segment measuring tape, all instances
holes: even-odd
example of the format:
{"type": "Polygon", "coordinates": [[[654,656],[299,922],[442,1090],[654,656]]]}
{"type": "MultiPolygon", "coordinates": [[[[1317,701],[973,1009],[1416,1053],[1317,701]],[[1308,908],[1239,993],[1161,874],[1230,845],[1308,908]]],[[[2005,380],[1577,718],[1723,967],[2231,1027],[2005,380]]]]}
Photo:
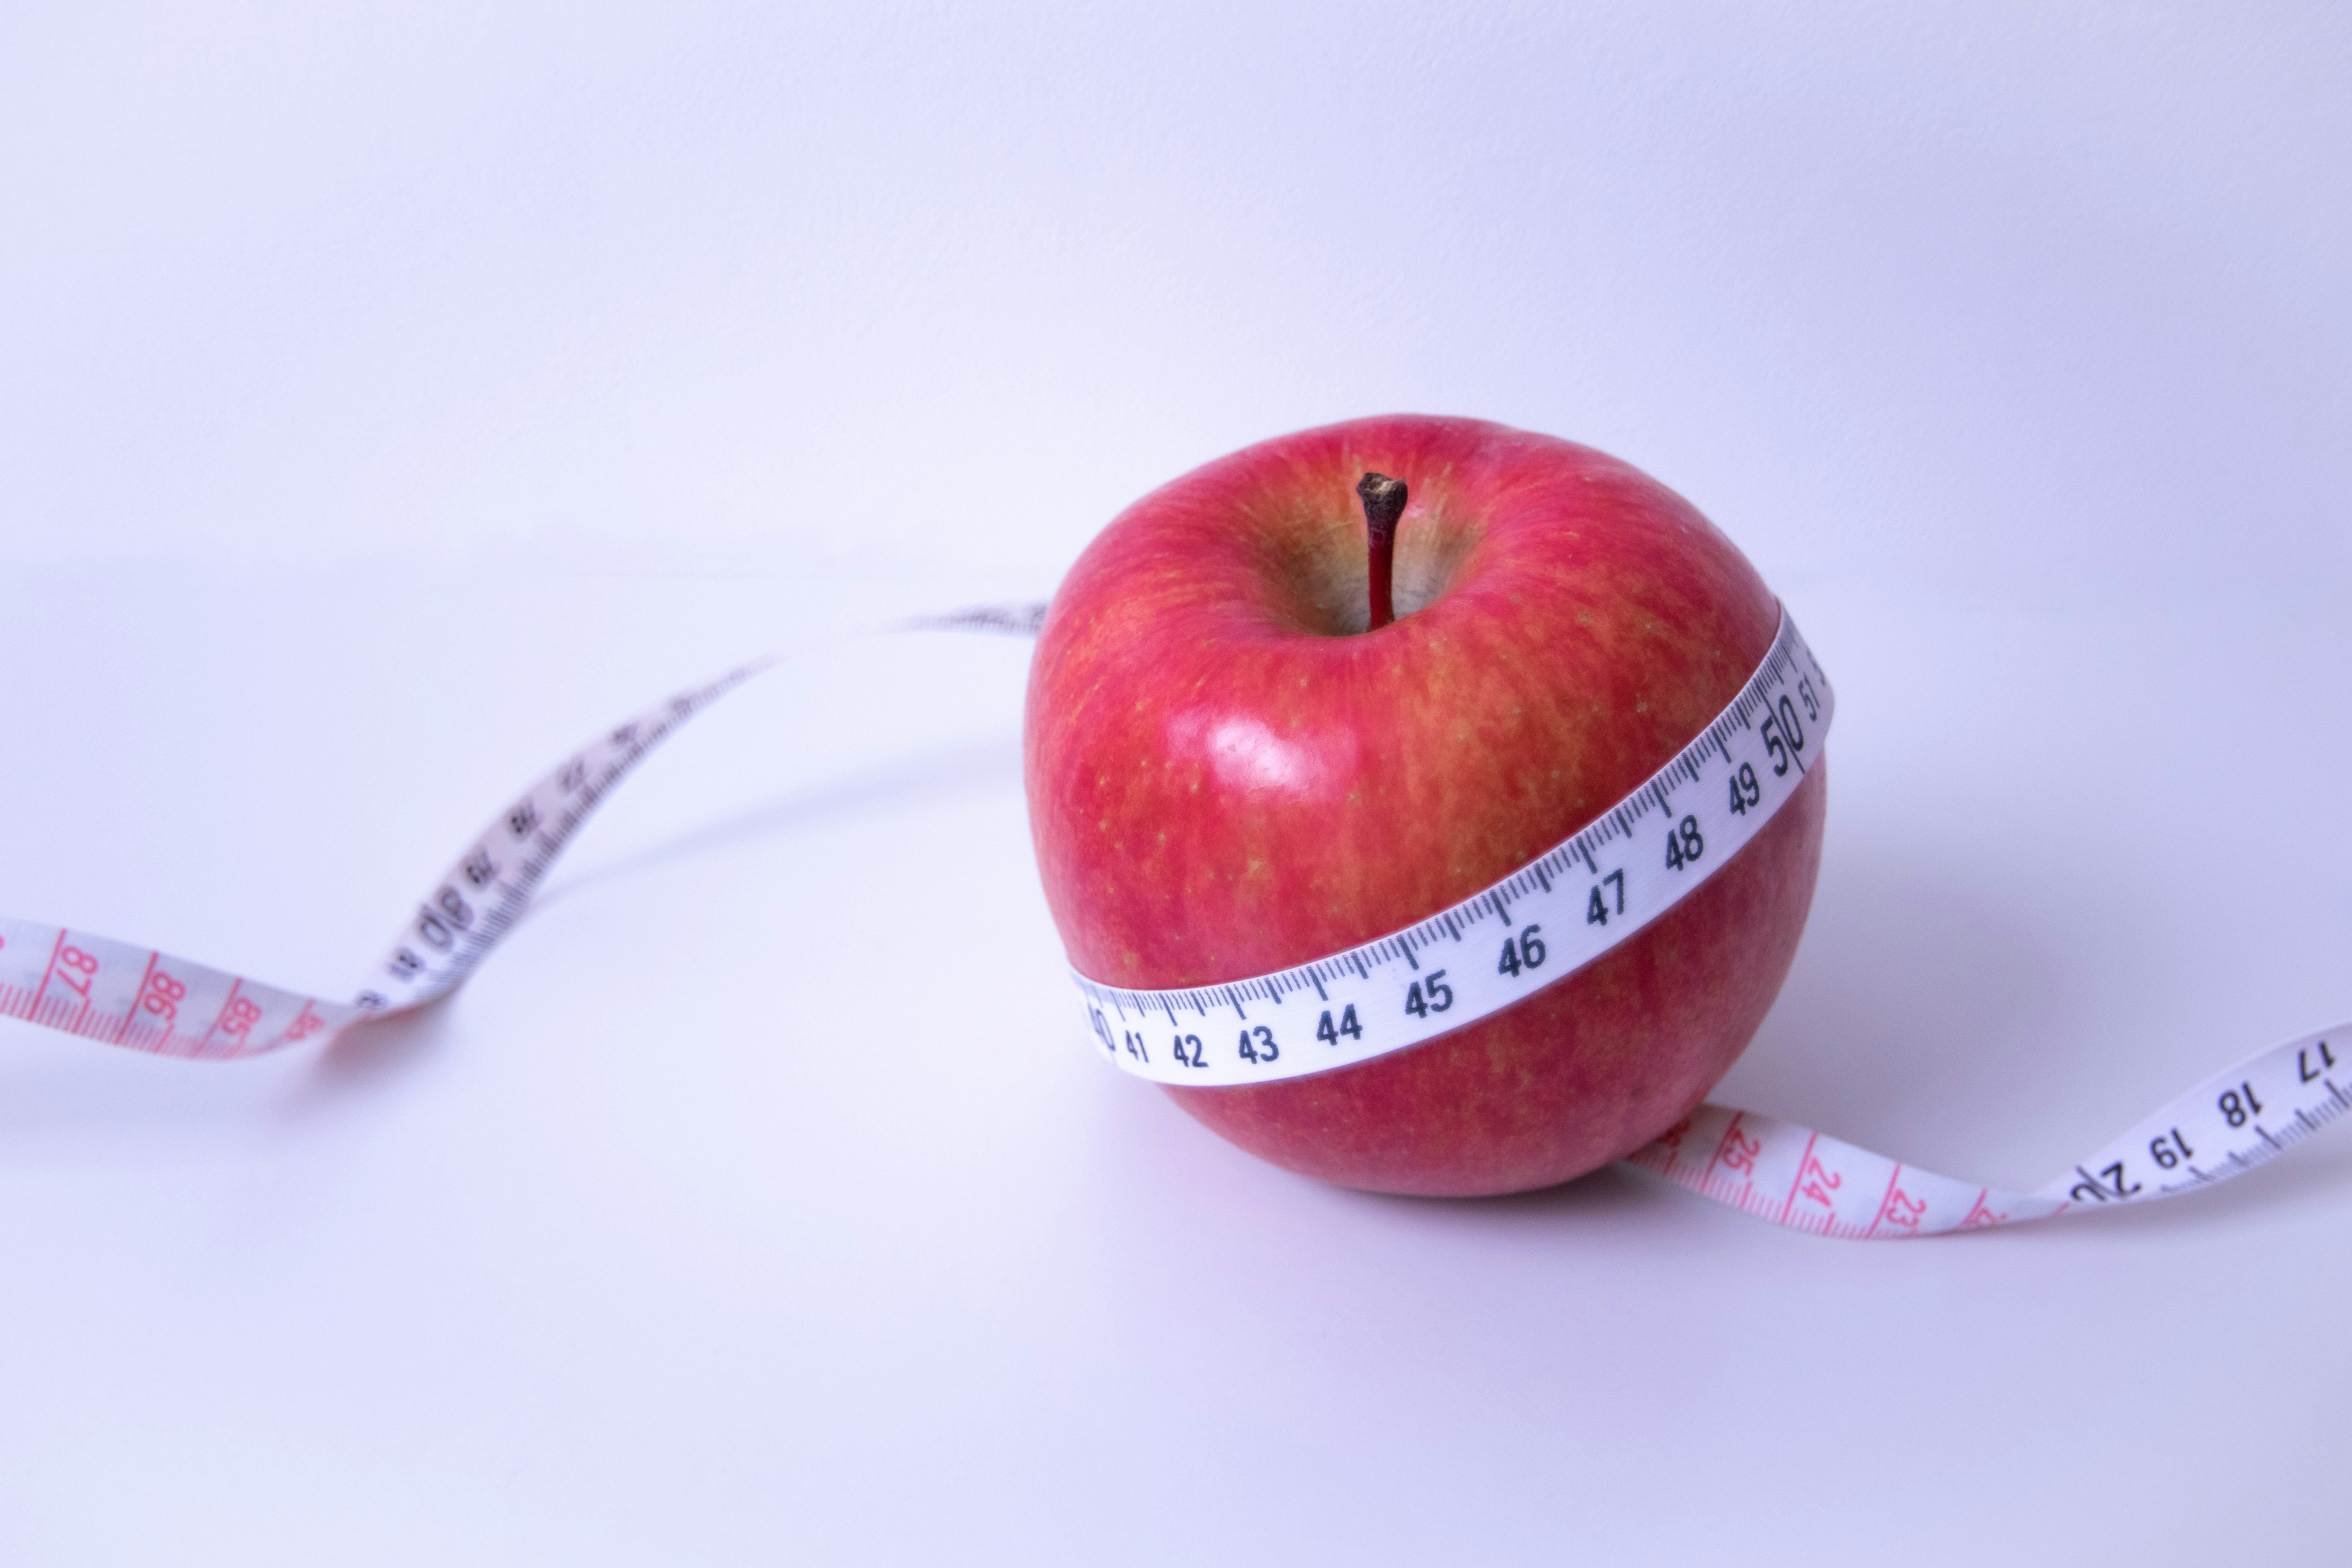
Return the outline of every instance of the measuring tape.
{"type": "MultiPolygon", "coordinates": [[[[1491,1015],[1592,961],[1663,914],[1734,856],[1788,799],[1820,754],[1834,708],[1832,688],[1785,613],[1770,650],[1731,704],[1673,761],[1580,832],[1504,880],[1407,930],[1280,973],[1168,993],[1115,988],[1074,973],[1096,1039],[1123,1069],[1155,1081],[1207,1087],[1262,1082],[1338,1068],[1412,1046],[1491,1015]]],[[[306,995],[103,935],[0,918],[0,1015],[134,1049],[213,1061],[261,1054],[424,1005],[458,987],[521,917],[537,888],[595,809],[657,744],[742,683],[801,653],[877,632],[972,631],[1035,636],[1045,605],[985,607],[835,634],[772,652],[635,714],[575,751],[498,815],[421,901],[363,989],[348,1003],[306,995]]],[[[2242,1063],[2172,1102],[2032,1195],[2013,1194],[1926,1173],[1801,1126],[1708,1103],[1627,1160],[1696,1193],[1779,1225],[1843,1238],[1899,1238],[2017,1223],[2075,1208],[2139,1203],[2225,1182],[2267,1162],[2352,1108],[2336,1078],[2352,1025],[2304,1037],[2242,1063]]]]}
{"type": "Polygon", "coordinates": [[[357,995],[348,1004],[304,994],[98,934],[0,918],[0,1015],[153,1053],[215,1061],[255,1055],[339,1032],[360,1020],[407,1012],[458,987],[519,920],[546,875],[600,804],[664,739],[745,681],[796,657],[865,636],[903,631],[978,631],[1034,637],[1046,609],[1038,604],[983,607],[817,636],[780,647],[632,715],[593,739],[535,783],[481,833],[424,900],[357,995]]]}
{"type": "Polygon", "coordinates": [[[1767,656],[1727,708],[1673,760],[1571,838],[1494,885],[1413,926],[1329,957],[1265,975],[1177,991],[1119,989],[1073,973],[1096,1037],[1118,1066],[1141,1078],[1193,1088],[1259,1083],[1328,1070],[1418,1044],[1496,1013],[1606,952],[1672,908],[1740,849],[1792,795],[1820,752],[1834,707],[1830,685],[1785,611],[1767,656]]]}

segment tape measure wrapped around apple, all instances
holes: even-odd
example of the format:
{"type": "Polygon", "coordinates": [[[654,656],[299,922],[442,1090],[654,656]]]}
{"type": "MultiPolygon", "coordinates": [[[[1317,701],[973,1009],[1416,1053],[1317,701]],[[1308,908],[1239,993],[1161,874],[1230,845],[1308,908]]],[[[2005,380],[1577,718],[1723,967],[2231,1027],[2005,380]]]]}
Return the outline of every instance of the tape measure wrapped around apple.
{"type": "MultiPolygon", "coordinates": [[[[1156,1050],[1172,1097],[1191,1114],[1241,1146],[1293,1170],[1353,1186],[1436,1196],[1496,1194],[1554,1184],[1632,1152],[1692,1111],[1755,1034],[1791,963],[1815,887],[1827,801],[1816,717],[1810,759],[1776,739],[1778,772],[1744,775],[1762,829],[1738,849],[1704,828],[1696,774],[1668,809],[1640,792],[1715,725],[1777,646],[1781,608],[1751,565],[1690,503],[1624,463],[1563,440],[1465,419],[1393,417],[1339,424],[1253,447],[1183,477],[1129,508],[1083,553],[1051,605],[1031,674],[1024,744],[1031,819],[1047,899],[1076,972],[1101,985],[1144,993],[1189,991],[1290,970],[1414,928],[1520,874],[1631,798],[1667,829],[1637,864],[1577,865],[1570,921],[1501,907],[1384,964],[1394,978],[1334,1007],[1300,983],[1287,1009],[1263,995],[1213,1008],[1110,1005],[1104,1040],[1131,1063],[1156,1050]],[[1294,1072],[1405,1029],[1420,1042],[1314,1076],[1197,1088],[1185,1076],[1269,1051],[1294,1072]],[[1629,936],[1628,869],[1694,884],[1673,908],[1629,936]],[[1461,994],[1503,973],[1522,998],[1480,1017],[1461,994]],[[1579,969],[1562,950],[1590,934],[1607,951],[1579,969]]],[[[1735,766],[1706,799],[1728,802],[1744,781],[1735,766]]],[[[1829,692],[1815,677],[1801,697],[1817,712],[1829,692]]]]}
{"type": "MultiPolygon", "coordinates": [[[[1542,1187],[1621,1158],[1775,1224],[1837,1237],[1910,1237],[2171,1195],[2243,1174],[2352,1110],[2334,1074],[2352,1026],[2305,1036],[2237,1064],[2177,1099],[2032,1195],[1949,1180],[1802,1128],[1701,1101],[1760,1024],[1790,964],[1817,879],[1832,689],[1757,573],[1688,503],[1632,468],[1585,447],[1478,421],[1396,416],[1328,426],[1248,448],[1176,480],[1128,510],[1086,551],[1053,602],[918,618],[812,640],[935,630],[1040,635],[1024,723],[1024,773],[1043,882],[1101,1048],[1234,1142],[1292,1170],[1378,1191],[1463,1195],[1542,1187]]],[[[591,739],[499,813],[423,900],[353,1001],[311,997],[132,943],[34,921],[0,919],[0,1015],[155,1053],[226,1060],[314,1040],[447,994],[494,949],[594,809],[656,744],[734,688],[800,650],[782,649],[667,699],[591,739]]]]}

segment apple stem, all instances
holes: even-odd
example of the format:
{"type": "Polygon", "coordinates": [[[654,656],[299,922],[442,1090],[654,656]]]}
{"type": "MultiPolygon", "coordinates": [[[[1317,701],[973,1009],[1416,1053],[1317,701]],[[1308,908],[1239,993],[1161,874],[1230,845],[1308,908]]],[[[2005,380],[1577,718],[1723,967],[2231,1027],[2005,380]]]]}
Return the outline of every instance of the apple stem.
{"type": "Polygon", "coordinates": [[[1366,519],[1369,546],[1370,609],[1368,630],[1377,630],[1393,622],[1392,590],[1394,533],[1408,499],[1408,486],[1402,480],[1368,470],[1357,486],[1366,519]]]}

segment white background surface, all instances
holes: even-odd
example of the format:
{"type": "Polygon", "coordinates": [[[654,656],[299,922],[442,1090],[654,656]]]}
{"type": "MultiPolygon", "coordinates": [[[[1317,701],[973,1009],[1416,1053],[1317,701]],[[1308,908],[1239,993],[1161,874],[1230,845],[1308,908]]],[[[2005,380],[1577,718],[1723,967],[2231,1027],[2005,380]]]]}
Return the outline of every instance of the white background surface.
{"type": "MultiPolygon", "coordinates": [[[[817,619],[1045,587],[1119,504],[1195,462],[1281,429],[1396,407],[1483,415],[1586,439],[1646,466],[1722,522],[1791,604],[1842,693],[1830,843],[1814,918],[1782,1002],[1719,1094],[1965,1178],[2031,1184],[2209,1069],[2352,1010],[2345,613],[2352,594],[2352,36],[2340,7],[1928,6],[1068,10],[654,7],[0,10],[0,675],[14,736],[0,784],[4,905],[338,993],[503,795],[615,713],[817,619]]],[[[2221,1193],[2147,1210],[1906,1247],[1791,1237],[1620,1170],[1522,1200],[1441,1205],[1326,1191],[1249,1161],[1087,1054],[1027,853],[1015,750],[1024,647],[929,642],[837,658],[733,699],[625,791],[509,946],[452,1005],[316,1051],[232,1068],[163,1062],[0,1025],[0,1562],[94,1563],[2340,1562],[2352,1142],[2340,1135],[2221,1193]],[[918,1040],[867,1029],[863,999],[918,986],[965,999],[969,1026],[918,1040]],[[892,879],[921,866],[953,882],[959,923],[912,922],[892,879]]]]}

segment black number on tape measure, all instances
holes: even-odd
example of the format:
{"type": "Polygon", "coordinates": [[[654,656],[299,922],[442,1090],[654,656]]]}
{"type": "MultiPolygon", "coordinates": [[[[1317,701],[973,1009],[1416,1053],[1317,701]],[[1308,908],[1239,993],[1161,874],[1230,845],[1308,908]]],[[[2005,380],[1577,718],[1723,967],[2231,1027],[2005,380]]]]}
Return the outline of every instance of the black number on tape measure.
{"type": "Polygon", "coordinates": [[[1759,727],[1759,731],[1774,760],[1773,770],[1776,775],[1785,775],[1805,743],[1803,731],[1791,699],[1783,693],[1759,727]]]}
{"type": "Polygon", "coordinates": [[[1507,935],[1498,963],[1497,973],[1516,976],[1525,968],[1531,970],[1541,966],[1548,952],[1541,939],[1539,924],[1530,924],[1515,939],[1507,935]]]}
{"type": "Polygon", "coordinates": [[[1760,784],[1751,764],[1743,762],[1729,780],[1729,809],[1736,815],[1745,815],[1748,809],[1760,804],[1760,784]]]}
{"type": "Polygon", "coordinates": [[[1413,1016],[1422,1016],[1448,1010],[1454,1002],[1454,992],[1444,981],[1445,970],[1433,970],[1424,980],[1412,983],[1404,1010],[1413,1016]]]}
{"type": "Polygon", "coordinates": [[[1243,1059],[1257,1063],[1272,1063],[1279,1058],[1279,1050],[1270,1029],[1264,1025],[1241,1030],[1238,1049],[1243,1059]]]}
{"type": "Polygon", "coordinates": [[[1669,835],[1666,843],[1665,863],[1669,868],[1679,870],[1701,858],[1705,848],[1704,838],[1694,816],[1686,816],[1669,835]]]}
{"type": "Polygon", "coordinates": [[[1114,1040],[1107,1019],[1100,1008],[1092,1006],[1088,1010],[1091,1025],[1107,1049],[1116,1056],[1118,1047],[1114,1040]]]}
{"type": "Polygon", "coordinates": [[[1808,679],[1800,678],[1797,688],[1798,694],[1802,701],[1809,721],[1819,721],[1819,709],[1816,696],[1808,679]]]}
{"type": "Polygon", "coordinates": [[[2328,1042],[2320,1041],[2314,1047],[2298,1049],[2298,1080],[2306,1083],[2316,1081],[2323,1077],[2326,1070],[2333,1068],[2336,1064],[2328,1042]],[[2315,1071],[2310,1063],[2310,1053],[2315,1049],[2318,1054],[2319,1069],[2315,1071]]]}
{"type": "Polygon", "coordinates": [[[1206,1068],[1202,1043],[1198,1036],[1180,1034],[1173,1037],[1172,1050],[1178,1064],[1196,1068],[1206,1068]]]}
{"type": "Polygon", "coordinates": [[[588,774],[588,764],[584,759],[575,759],[562,768],[559,775],[559,785],[567,793],[575,792],[585,784],[588,774]]]}
{"type": "Polygon", "coordinates": [[[464,864],[463,871],[467,880],[478,889],[487,886],[499,875],[499,867],[486,848],[478,847],[464,864]]]}
{"type": "Polygon", "coordinates": [[[444,886],[435,901],[441,912],[459,930],[470,929],[473,919],[473,909],[453,887],[444,886]]]}
{"type": "Polygon", "coordinates": [[[1328,1045],[1336,1047],[1341,1036],[1360,1039],[1362,1032],[1354,1006],[1347,1004],[1343,1009],[1339,1021],[1335,1027],[1332,1015],[1328,1009],[1323,1013],[1315,1036],[1328,1045]]]}
{"type": "Polygon", "coordinates": [[[1149,1051],[1141,1035],[1135,1031],[1122,1031],[1124,1049],[1129,1056],[1146,1063],[1150,1062],[1149,1051]]]}
{"type": "Polygon", "coordinates": [[[2263,1108],[2248,1082],[2242,1082],[2238,1088],[2225,1091],[2219,1097],[2218,1107],[2231,1128],[2243,1127],[2252,1115],[2259,1115],[2263,1108]]]}
{"type": "Polygon", "coordinates": [[[387,966],[393,974],[398,979],[406,980],[423,972],[425,966],[425,961],[409,949],[404,947],[395,952],[387,966]]]}
{"type": "Polygon", "coordinates": [[[507,822],[513,836],[519,838],[527,837],[538,825],[540,818],[536,804],[527,798],[508,813],[507,822]]]}
{"type": "Polygon", "coordinates": [[[2150,1156],[2161,1169],[2172,1170],[2193,1155],[2194,1152],[2177,1127],[2159,1136],[2150,1142],[2150,1156]]]}
{"type": "Polygon", "coordinates": [[[1624,911],[1624,878],[1622,869],[1610,873],[1592,888],[1588,904],[1587,923],[1605,926],[1612,911],[1602,893],[1602,886],[1613,884],[1615,892],[1614,913],[1622,916],[1624,911]]]}
{"type": "Polygon", "coordinates": [[[2130,1197],[2143,1190],[2142,1183],[2127,1182],[2125,1163],[2117,1162],[2103,1168],[2097,1178],[2086,1174],[2084,1181],[2074,1185],[2069,1192],[2070,1200],[2081,1201],[2086,1198],[2100,1202],[2130,1197]]]}

